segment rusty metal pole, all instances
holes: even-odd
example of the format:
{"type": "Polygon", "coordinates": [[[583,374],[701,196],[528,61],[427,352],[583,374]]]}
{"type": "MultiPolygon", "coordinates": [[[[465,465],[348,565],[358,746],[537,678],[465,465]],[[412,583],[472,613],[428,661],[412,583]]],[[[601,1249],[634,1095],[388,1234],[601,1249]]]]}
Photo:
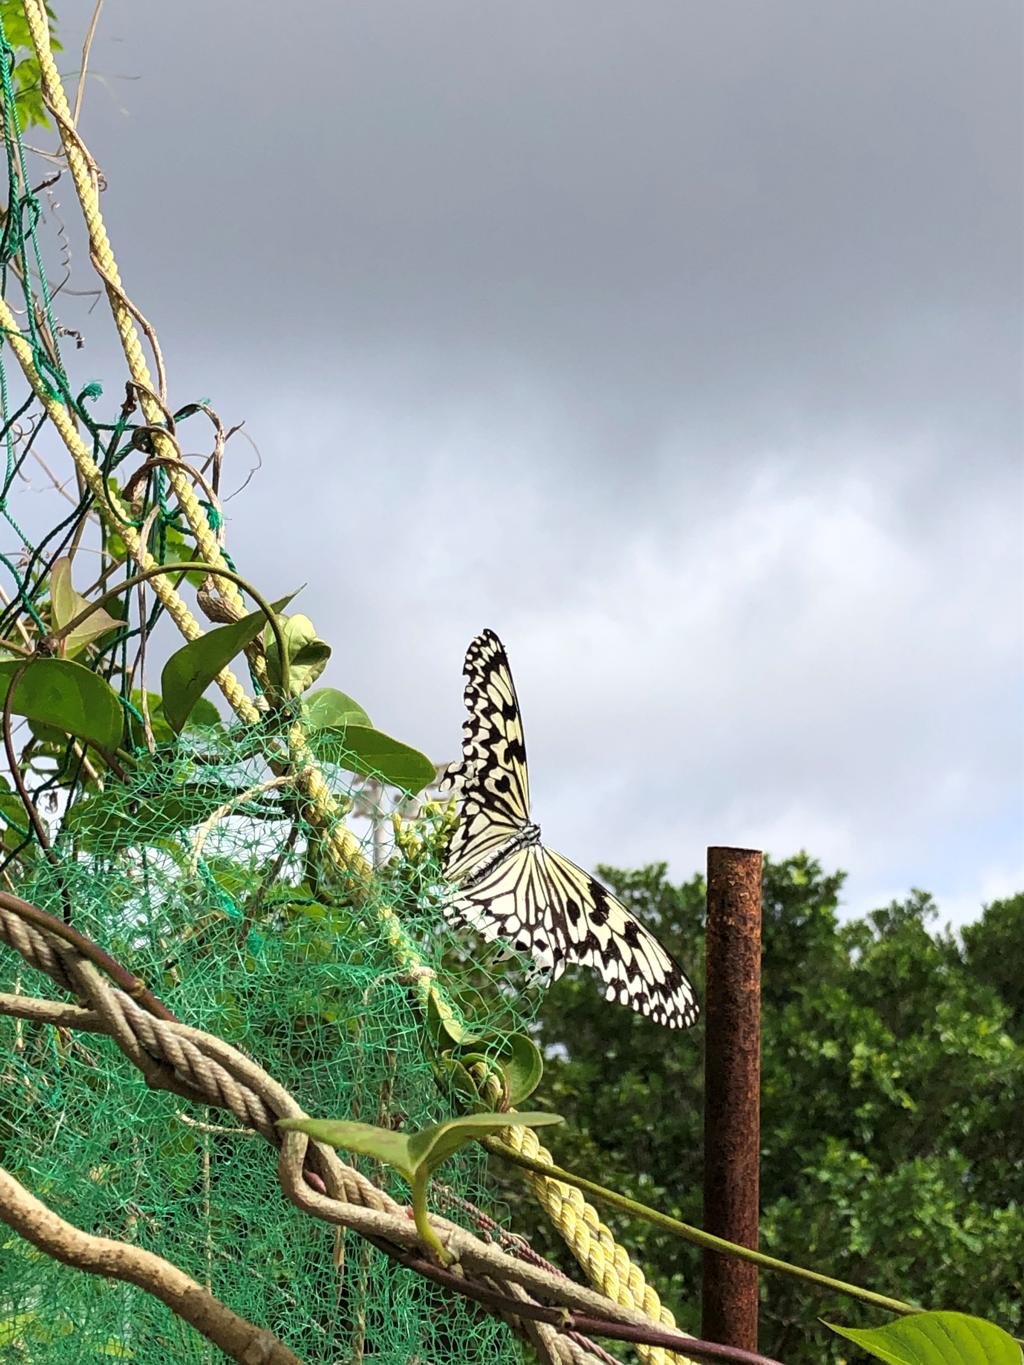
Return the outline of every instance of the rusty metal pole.
{"type": "MultiPolygon", "coordinates": [[[[762,854],[754,850],[712,847],[707,852],[706,1012],[704,1230],[753,1249],[759,1242],[761,895],[762,854]]],[[[747,1351],[758,1350],[758,1280],[756,1266],[707,1251],[703,1255],[702,1337],[747,1351]]]]}

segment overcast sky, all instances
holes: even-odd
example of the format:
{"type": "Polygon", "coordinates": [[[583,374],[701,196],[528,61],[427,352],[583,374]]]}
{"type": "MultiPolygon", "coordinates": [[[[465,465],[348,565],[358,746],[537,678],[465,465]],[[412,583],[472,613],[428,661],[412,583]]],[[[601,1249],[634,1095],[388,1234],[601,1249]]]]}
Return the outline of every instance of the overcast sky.
{"type": "MultiPolygon", "coordinates": [[[[379,725],[444,760],[459,747],[463,650],[484,625],[505,639],[523,706],[537,817],[550,844],[586,865],[667,860],[680,878],[703,866],[708,843],[760,846],[779,858],[802,848],[849,873],[845,907],[856,913],[923,886],[956,923],[1024,885],[1021,10],[1016,0],[865,0],[855,4],[575,0],[239,3],[106,0],[80,126],[108,180],[104,210],[127,289],[161,334],[174,404],[206,396],[229,423],[244,419],[264,462],[245,492],[230,503],[229,546],[241,569],[273,595],[309,581],[301,604],[336,649],[326,681],[357,696],[379,725]]],[[[97,311],[75,377],[121,382],[97,311]]],[[[90,5],[64,5],[67,73],[90,5]]],[[[239,440],[229,462],[241,482],[252,454],[239,440]]]]}

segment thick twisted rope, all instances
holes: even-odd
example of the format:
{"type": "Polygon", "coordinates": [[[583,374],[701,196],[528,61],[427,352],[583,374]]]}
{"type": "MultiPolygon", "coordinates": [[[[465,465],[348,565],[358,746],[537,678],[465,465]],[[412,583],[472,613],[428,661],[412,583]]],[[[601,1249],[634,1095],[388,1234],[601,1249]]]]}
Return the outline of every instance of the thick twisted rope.
{"type": "MultiPolygon", "coordinates": [[[[171,1019],[157,1018],[61,938],[25,921],[14,906],[0,902],[0,937],[64,989],[73,989],[85,1007],[14,995],[0,994],[0,1013],[109,1035],[153,1088],[166,1089],[201,1104],[228,1110],[240,1124],[282,1149],[280,1168],[284,1191],[291,1200],[312,1215],[352,1229],[381,1243],[419,1254],[418,1237],[410,1213],[358,1171],[342,1162],[333,1148],[307,1142],[302,1134],[287,1134],[282,1145],[275,1118],[304,1116],[293,1097],[256,1063],[219,1038],[171,1019]],[[327,1193],[322,1194],[309,1184],[310,1168],[327,1193]]],[[[525,1294],[524,1307],[539,1296],[609,1320],[657,1331],[652,1317],[505,1252],[437,1216],[431,1221],[468,1279],[478,1279],[483,1289],[498,1284],[507,1299],[525,1294]]],[[[551,1358],[574,1365],[597,1358],[545,1323],[532,1323],[528,1335],[542,1340],[551,1358]]]]}
{"type": "MultiPolygon", "coordinates": [[[[159,457],[205,562],[227,568],[221,544],[196,496],[175,440],[163,426],[167,419],[162,363],[152,330],[146,327],[160,369],[160,393],[157,397],[134,319],[141,317],[125,293],[100,208],[96,167],[78,132],[53,57],[45,8],[41,0],[25,0],[25,12],[38,61],[44,98],[57,123],[89,235],[91,259],[104,284],[129,369],[159,457]]],[[[308,750],[300,725],[289,730],[290,755],[298,773],[300,785],[309,801],[311,821],[323,832],[330,856],[338,866],[361,879],[369,877],[369,864],[362,858],[356,838],[341,824],[341,811],[308,750]]],[[[80,439],[71,442],[68,437],[78,435],[65,409],[46,394],[34,370],[31,348],[25,342],[15,353],[46,407],[103,514],[105,487],[101,471],[80,439]],[[53,408],[59,409],[64,420],[59,422],[53,408]]],[[[157,578],[154,588],[184,637],[191,641],[203,632],[171,584],[157,578]]],[[[261,715],[231,670],[224,668],[216,680],[231,707],[242,720],[254,724],[261,715]]],[[[132,558],[143,569],[155,564],[132,525],[117,525],[132,558]]],[[[246,608],[236,584],[220,576],[216,586],[230,614],[241,616],[246,608]]],[[[0,313],[1,324],[10,331],[12,322],[0,313]]]]}
{"type": "MultiPolygon", "coordinates": [[[[671,1331],[678,1330],[675,1318],[646,1278],[579,1190],[552,1178],[531,1172],[524,1172],[528,1184],[591,1282],[616,1303],[642,1313],[671,1331]]],[[[552,1155],[542,1144],[533,1129],[516,1125],[501,1131],[500,1140],[520,1154],[551,1165],[556,1164],[552,1155]]],[[[656,1346],[641,1344],[635,1348],[647,1365],[687,1365],[689,1358],[656,1346]]],[[[483,1087],[485,1099],[494,1105],[499,1101],[500,1088],[496,1078],[489,1076],[483,1087]]]]}

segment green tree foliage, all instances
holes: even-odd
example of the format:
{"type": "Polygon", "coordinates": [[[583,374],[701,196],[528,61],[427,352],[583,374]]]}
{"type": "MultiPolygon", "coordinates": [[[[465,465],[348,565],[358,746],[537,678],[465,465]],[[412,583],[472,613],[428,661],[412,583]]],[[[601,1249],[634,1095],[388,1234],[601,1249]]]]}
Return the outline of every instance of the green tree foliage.
{"type": "Polygon", "coordinates": [[[988,905],[981,921],[965,927],[963,934],[967,965],[978,982],[994,987],[1009,1009],[1008,1031],[1020,1042],[1024,1042],[1024,973],[1021,962],[1022,925],[1024,921],[1024,892],[988,905]]]}
{"type": "MultiPolygon", "coordinates": [[[[1024,960],[1024,895],[992,904],[960,940],[937,927],[933,900],[921,891],[857,920],[840,923],[836,908],[843,879],[803,854],[765,867],[761,1247],[774,1255],[928,1307],[955,1309],[988,1317],[1020,1335],[1024,1326],[1024,1017],[1020,965],[1024,960]]],[[[568,1119],[555,1144],[558,1162],[691,1223],[702,1223],[702,1026],[687,1034],[667,1034],[627,1011],[607,1007],[589,974],[562,982],[545,1003],[541,1024],[548,1071],[536,1098],[568,1119]]],[[[762,1349],[790,1364],[843,1360],[850,1349],[817,1327],[818,1315],[855,1325],[877,1325],[878,1318],[784,1278],[762,1277],[762,1349]]],[[[615,891],[652,926],[699,980],[703,951],[704,879],[671,885],[661,864],[636,871],[600,870],[615,891]]],[[[699,1327],[699,1253],[649,1226],[602,1210],[693,1332],[699,1327]]],[[[538,1226],[537,1237],[557,1256],[549,1237],[538,1226]]]]}

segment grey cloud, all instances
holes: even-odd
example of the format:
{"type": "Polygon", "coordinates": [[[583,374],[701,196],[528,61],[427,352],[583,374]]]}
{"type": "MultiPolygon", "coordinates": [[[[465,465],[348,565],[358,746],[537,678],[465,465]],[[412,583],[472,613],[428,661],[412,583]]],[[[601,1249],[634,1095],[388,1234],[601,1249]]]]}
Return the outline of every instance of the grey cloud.
{"type": "Polygon", "coordinates": [[[432,385],[481,384],[524,367],[583,415],[622,434],[683,423],[732,431],[735,436],[859,418],[866,405],[902,430],[926,408],[971,436],[1008,437],[1006,401],[1019,351],[1019,10],[1000,0],[974,6],[649,3],[627,8],[607,2],[499,6],[406,3],[317,5],[282,36],[279,6],[114,7],[105,17],[106,61],[138,68],[143,80],[113,89],[129,115],[94,88],[89,121],[112,177],[108,206],[139,272],[150,275],[145,256],[166,261],[176,286],[163,322],[187,345],[220,354],[251,328],[263,337],[268,361],[295,375],[328,359],[342,373],[375,355],[384,369],[410,356],[432,385]]]}
{"type": "MultiPolygon", "coordinates": [[[[365,701],[379,722],[445,758],[459,737],[462,649],[483,624],[500,629],[520,677],[538,797],[556,844],[583,863],[671,857],[680,876],[699,863],[705,842],[761,840],[781,855],[802,844],[853,869],[852,905],[922,882],[963,908],[1021,877],[1021,720],[1014,694],[1021,668],[1021,12],[1012,2],[839,4],[578,0],[493,6],[446,0],[313,4],[288,13],[273,5],[107,3],[83,129],[110,181],[104,205],[128,289],[159,327],[177,402],[209,395],[228,422],[246,416],[266,465],[229,513],[232,553],[273,590],[310,579],[304,606],[337,644],[335,681],[365,701]]],[[[95,319],[78,363],[88,379],[110,359],[95,319]]]]}

